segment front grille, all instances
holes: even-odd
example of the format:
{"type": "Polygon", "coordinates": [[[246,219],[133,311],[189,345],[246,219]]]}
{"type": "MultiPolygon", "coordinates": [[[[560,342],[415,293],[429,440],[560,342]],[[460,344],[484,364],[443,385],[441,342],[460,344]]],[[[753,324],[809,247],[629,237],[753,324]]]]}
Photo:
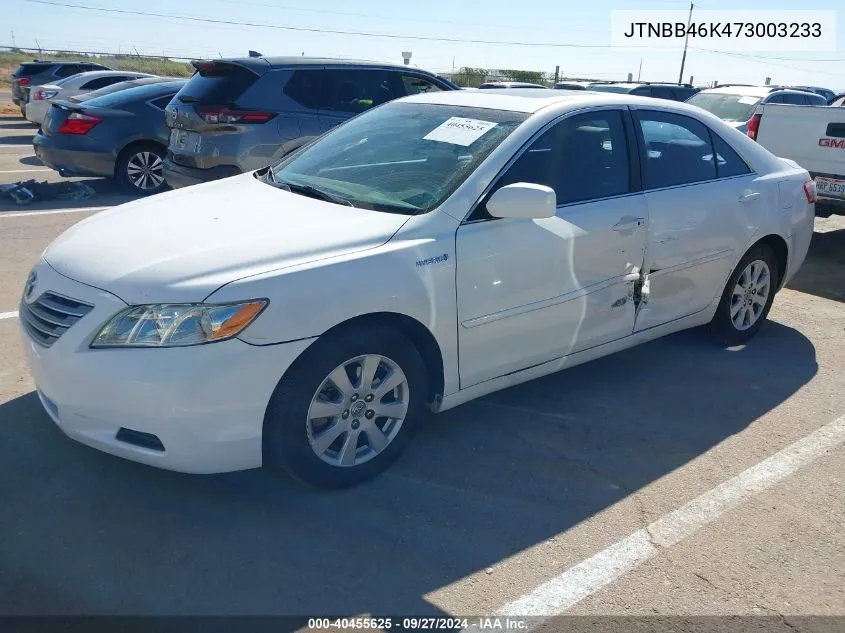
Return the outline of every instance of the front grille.
{"type": "Polygon", "coordinates": [[[45,292],[37,300],[30,304],[22,301],[19,312],[21,321],[28,334],[39,343],[46,347],[50,347],[71,326],[93,309],[93,305],[79,301],[50,292],[45,292]]]}

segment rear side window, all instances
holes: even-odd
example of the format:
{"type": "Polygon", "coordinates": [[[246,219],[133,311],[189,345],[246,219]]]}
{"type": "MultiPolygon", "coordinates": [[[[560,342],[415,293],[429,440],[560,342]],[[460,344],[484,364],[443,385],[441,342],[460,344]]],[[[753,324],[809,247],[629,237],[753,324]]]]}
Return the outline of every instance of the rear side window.
{"type": "Polygon", "coordinates": [[[204,105],[231,105],[259,78],[257,74],[237,64],[216,63],[208,68],[204,67],[192,76],[178,94],[178,99],[184,103],[194,103],[204,105]]]}
{"type": "MultiPolygon", "coordinates": [[[[138,86],[114,92],[93,98],[85,102],[86,106],[95,107],[108,107],[119,106],[125,103],[136,101],[145,101],[153,98],[160,94],[162,89],[160,86],[154,84],[145,86],[138,86]]],[[[165,107],[169,102],[175,93],[175,88],[174,92],[169,94],[166,98],[165,107]]]]}
{"type": "Polygon", "coordinates": [[[827,105],[827,99],[823,96],[816,93],[804,95],[808,105],[815,105],[813,106],[822,105],[827,105]]]}
{"type": "Polygon", "coordinates": [[[30,77],[46,71],[52,66],[52,64],[34,63],[27,63],[18,67],[13,74],[13,77],[30,77]]]}
{"type": "Polygon", "coordinates": [[[677,96],[675,92],[672,88],[664,86],[652,86],[652,96],[658,98],[670,100],[676,100],[677,96]]]}
{"type": "Polygon", "coordinates": [[[657,96],[654,91],[654,88],[646,86],[640,87],[634,89],[630,91],[630,94],[638,96],[647,96],[651,97],[653,96],[657,96]]]}
{"type": "Polygon", "coordinates": [[[107,77],[102,77],[91,80],[87,82],[80,87],[81,90],[94,90],[125,81],[130,78],[125,76],[111,76],[107,77]]]}
{"type": "Polygon", "coordinates": [[[787,93],[780,95],[782,98],[782,103],[794,105],[806,105],[807,101],[802,94],[787,93]]]}
{"type": "Polygon", "coordinates": [[[327,106],[323,92],[323,85],[322,80],[323,70],[305,70],[298,70],[294,72],[286,84],[283,90],[284,94],[300,105],[309,109],[323,109],[327,106]]]}
{"type": "Polygon", "coordinates": [[[695,119],[670,113],[640,111],[637,116],[646,154],[644,162],[644,183],[646,188],[650,189],[689,184],[715,179],[717,175],[710,135],[708,128],[695,119]]]}
{"type": "Polygon", "coordinates": [[[711,137],[716,156],[716,163],[717,177],[723,178],[751,173],[751,170],[745,162],[727,143],[711,130],[711,137]]]}
{"type": "Polygon", "coordinates": [[[54,74],[59,77],[69,77],[73,75],[78,74],[84,71],[91,70],[89,69],[77,64],[64,64],[57,68],[54,74]]]}

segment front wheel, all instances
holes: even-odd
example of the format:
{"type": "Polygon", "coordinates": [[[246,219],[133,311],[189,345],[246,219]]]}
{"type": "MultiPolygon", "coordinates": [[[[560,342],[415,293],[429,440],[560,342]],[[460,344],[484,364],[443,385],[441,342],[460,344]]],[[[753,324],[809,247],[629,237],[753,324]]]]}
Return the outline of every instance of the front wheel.
{"type": "Polygon", "coordinates": [[[760,330],[770,311],[778,285],[780,273],[774,253],[768,246],[762,244],[751,248],[740,261],[727,283],[711,326],[719,339],[729,346],[739,345],[749,340],[760,330]]]}
{"type": "Polygon", "coordinates": [[[166,151],[161,147],[150,144],[132,146],[122,153],[117,164],[116,174],[122,183],[135,194],[142,195],[149,195],[160,192],[166,188],[166,184],[163,172],[163,159],[166,151]]]}
{"type": "Polygon", "coordinates": [[[346,488],[371,479],[387,468],[404,450],[422,413],[427,393],[426,370],[419,353],[409,340],[397,332],[355,329],[330,335],[314,343],[277,386],[267,409],[264,426],[264,453],[266,466],[279,466],[303,482],[323,488],[346,488]]]}

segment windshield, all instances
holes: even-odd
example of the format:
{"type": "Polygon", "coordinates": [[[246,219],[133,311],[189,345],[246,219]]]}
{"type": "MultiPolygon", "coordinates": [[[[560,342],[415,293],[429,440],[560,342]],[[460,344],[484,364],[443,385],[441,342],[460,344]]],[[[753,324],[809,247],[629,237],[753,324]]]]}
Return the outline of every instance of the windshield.
{"type": "Polygon", "coordinates": [[[528,115],[517,112],[458,106],[393,102],[379,107],[350,120],[298,153],[293,154],[272,168],[272,179],[279,183],[310,187],[346,200],[356,207],[409,214],[425,213],[441,204],[528,115]]]}
{"type": "Polygon", "coordinates": [[[706,110],[725,121],[736,122],[749,121],[757,105],[762,101],[762,97],[737,94],[721,93],[708,93],[700,92],[685,101],[690,104],[706,110]]]}

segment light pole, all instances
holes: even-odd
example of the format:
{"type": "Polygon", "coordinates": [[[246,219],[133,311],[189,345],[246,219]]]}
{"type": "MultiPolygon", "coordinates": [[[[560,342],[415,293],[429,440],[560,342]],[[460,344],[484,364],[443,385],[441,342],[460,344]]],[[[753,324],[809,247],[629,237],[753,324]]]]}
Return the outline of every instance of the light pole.
{"type": "Polygon", "coordinates": [[[678,83],[681,84],[683,83],[683,78],[686,55],[687,55],[687,47],[689,34],[689,27],[691,23],[691,18],[694,5],[691,1],[690,5],[687,29],[685,33],[685,40],[683,53],[680,70],[679,78],[678,83]]]}

